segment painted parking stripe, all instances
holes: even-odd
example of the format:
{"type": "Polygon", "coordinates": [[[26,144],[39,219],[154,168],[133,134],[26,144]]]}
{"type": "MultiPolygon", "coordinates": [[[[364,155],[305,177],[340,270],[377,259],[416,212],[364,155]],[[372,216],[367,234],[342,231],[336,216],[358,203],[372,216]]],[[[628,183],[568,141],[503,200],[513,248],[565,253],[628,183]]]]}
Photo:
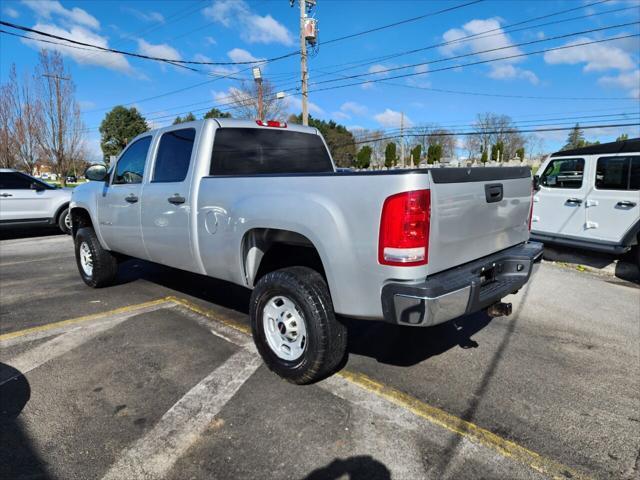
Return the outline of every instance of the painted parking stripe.
{"type": "Polygon", "coordinates": [[[167,412],[150,432],[125,451],[102,479],[107,480],[129,480],[135,478],[161,478],[166,475],[175,463],[200,436],[208,427],[218,413],[262,363],[260,357],[248,349],[241,349],[194,387],[167,412]]]}
{"type": "MultiPolygon", "coordinates": [[[[141,309],[131,310],[104,318],[98,323],[92,324],[90,328],[81,328],[76,324],[68,326],[70,330],[23,353],[4,361],[23,375],[87,342],[99,334],[112,328],[134,316],[164,308],[172,308],[176,305],[166,302],[141,309]]],[[[4,378],[0,375],[0,386],[15,378],[18,374],[4,378]]]]}
{"type": "MultiPolygon", "coordinates": [[[[588,480],[590,477],[578,471],[547,458],[516,443],[503,438],[481,427],[422,401],[360,373],[344,370],[317,385],[335,395],[355,403],[357,398],[362,399],[362,392],[375,397],[375,401],[359,402],[370,408],[374,405],[382,405],[378,400],[382,400],[387,404],[381,409],[376,407],[376,412],[388,416],[389,411],[408,413],[463,437],[464,440],[488,449],[499,455],[529,467],[534,471],[555,479],[569,479],[588,480]]],[[[168,297],[180,304],[217,322],[216,314],[187,300],[168,297]]],[[[246,334],[250,334],[250,327],[224,319],[222,323],[246,334]]]]}
{"type": "Polygon", "coordinates": [[[106,319],[123,314],[130,314],[143,313],[150,308],[153,309],[158,306],[169,305],[175,302],[167,298],[159,299],[138,304],[126,306],[107,311],[83,316],[48,324],[29,328],[0,335],[0,346],[7,346],[15,343],[15,339],[23,339],[20,341],[28,341],[43,338],[65,332],[78,325],[106,319]]]}

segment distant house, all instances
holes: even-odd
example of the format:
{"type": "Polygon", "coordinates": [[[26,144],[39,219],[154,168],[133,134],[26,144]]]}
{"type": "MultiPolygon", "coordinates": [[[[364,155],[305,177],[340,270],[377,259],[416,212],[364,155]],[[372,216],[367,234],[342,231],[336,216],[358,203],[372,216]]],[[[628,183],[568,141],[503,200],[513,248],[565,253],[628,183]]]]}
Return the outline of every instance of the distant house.
{"type": "Polygon", "coordinates": [[[45,162],[38,161],[35,165],[33,174],[37,177],[41,177],[45,176],[50,177],[55,175],[50,164],[45,162]]]}

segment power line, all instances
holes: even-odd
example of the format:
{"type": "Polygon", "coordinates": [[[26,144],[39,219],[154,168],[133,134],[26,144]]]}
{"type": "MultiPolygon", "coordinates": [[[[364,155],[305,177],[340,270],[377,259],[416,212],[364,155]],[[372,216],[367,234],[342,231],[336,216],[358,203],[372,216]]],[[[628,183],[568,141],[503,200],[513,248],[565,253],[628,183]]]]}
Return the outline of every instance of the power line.
{"type": "MultiPolygon", "coordinates": [[[[510,55],[502,57],[477,61],[464,64],[450,66],[424,72],[419,72],[403,74],[381,79],[372,79],[341,85],[335,85],[320,89],[310,90],[315,92],[360,85],[368,83],[377,83],[400,78],[404,78],[433,73],[466,67],[523,57],[554,51],[584,46],[588,45],[615,41],[640,36],[640,34],[627,34],[629,35],[620,36],[607,39],[603,39],[580,43],[576,44],[550,48],[525,53],[510,55]]],[[[328,83],[328,81],[325,81],[312,84],[324,83],[328,83]]],[[[332,80],[333,83],[341,80],[332,80]]],[[[609,100],[603,97],[602,100],[609,100]]]]}
{"type": "MultiPolygon", "coordinates": [[[[518,47],[547,42],[560,39],[618,28],[627,26],[640,24],[640,21],[631,22],[581,31],[540,39],[479,51],[423,62],[406,65],[370,72],[346,76],[345,79],[350,79],[368,76],[384,74],[389,72],[433,64],[443,62],[504,50],[513,49],[518,47]]],[[[326,80],[315,82],[316,85],[326,83],[334,82],[337,80],[326,80]]],[[[516,56],[504,58],[514,58],[521,55],[514,55],[516,56]]],[[[422,72],[419,74],[425,74],[430,72],[422,72]]]]}

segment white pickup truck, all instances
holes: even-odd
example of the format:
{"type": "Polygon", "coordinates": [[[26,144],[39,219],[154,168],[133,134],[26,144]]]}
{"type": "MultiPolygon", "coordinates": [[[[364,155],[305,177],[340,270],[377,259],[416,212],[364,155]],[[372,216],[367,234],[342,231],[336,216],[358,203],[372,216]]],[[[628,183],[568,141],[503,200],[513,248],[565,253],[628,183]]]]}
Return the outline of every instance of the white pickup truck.
{"type": "Polygon", "coordinates": [[[279,375],[295,383],[308,383],[330,374],[344,358],[347,331],[335,314],[411,326],[430,326],[485,309],[491,316],[510,314],[510,304],[501,303],[502,298],[520,289],[529,279],[542,254],[542,244],[528,242],[532,199],[532,178],[529,168],[452,168],[366,172],[337,172],[324,140],[316,129],[274,122],[211,119],[177,125],[141,134],[128,145],[109,172],[100,164],[86,170],[87,179],[96,180],[73,190],[71,213],[77,263],[82,279],[92,287],[107,286],[116,278],[119,258],[131,256],[228,281],[252,289],[250,314],[254,340],[266,364],[279,375]]]}

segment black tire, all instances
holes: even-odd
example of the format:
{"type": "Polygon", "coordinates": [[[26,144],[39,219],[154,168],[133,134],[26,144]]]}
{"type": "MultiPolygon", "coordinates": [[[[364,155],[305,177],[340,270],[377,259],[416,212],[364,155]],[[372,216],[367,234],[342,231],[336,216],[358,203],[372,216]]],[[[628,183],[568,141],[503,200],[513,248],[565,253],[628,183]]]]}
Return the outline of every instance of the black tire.
{"type": "Polygon", "coordinates": [[[116,258],[113,254],[102,247],[93,228],[89,227],[83,227],[78,230],[75,237],[75,253],[77,266],[80,274],[84,282],[89,286],[95,288],[100,288],[113,284],[117,276],[118,262],[116,258]],[[83,268],[81,260],[81,250],[83,244],[86,244],[91,255],[92,268],[90,274],[83,268]]]}
{"type": "Polygon", "coordinates": [[[69,208],[66,208],[59,214],[57,222],[58,226],[63,233],[67,234],[71,234],[71,229],[66,221],[69,214],[69,208]]]}
{"type": "Polygon", "coordinates": [[[328,288],[322,276],[316,271],[306,267],[291,267],[269,273],[261,278],[252,293],[250,307],[250,314],[253,338],[259,352],[268,368],[283,378],[295,384],[308,384],[330,375],[341,362],[345,355],[347,343],[347,332],[345,326],[336,319],[328,288]],[[275,296],[284,296],[291,300],[302,315],[306,329],[306,343],[302,354],[298,359],[291,361],[279,357],[269,345],[264,328],[263,311],[266,305],[275,296]]]}

